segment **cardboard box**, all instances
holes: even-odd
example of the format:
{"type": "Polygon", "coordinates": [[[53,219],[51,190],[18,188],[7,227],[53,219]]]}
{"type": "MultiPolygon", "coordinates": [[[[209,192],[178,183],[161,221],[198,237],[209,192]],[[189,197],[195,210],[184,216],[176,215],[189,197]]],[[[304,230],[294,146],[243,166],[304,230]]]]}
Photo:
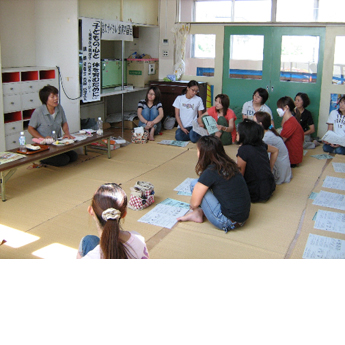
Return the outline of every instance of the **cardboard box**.
{"type": "Polygon", "coordinates": [[[127,59],[127,83],[132,84],[136,87],[144,87],[149,84],[150,80],[154,80],[158,79],[159,59],[127,59]]]}

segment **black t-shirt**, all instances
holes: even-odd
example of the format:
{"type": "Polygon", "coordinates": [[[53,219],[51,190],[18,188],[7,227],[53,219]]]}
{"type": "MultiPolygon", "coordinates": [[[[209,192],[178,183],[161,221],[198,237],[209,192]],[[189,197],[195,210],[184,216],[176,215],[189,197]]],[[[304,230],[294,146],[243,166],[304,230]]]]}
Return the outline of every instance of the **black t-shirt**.
{"type": "Polygon", "coordinates": [[[304,132],[306,132],[309,128],[309,126],[314,124],[314,122],[310,111],[306,109],[305,108],[302,114],[299,122],[302,127],[304,132]]]}
{"type": "Polygon", "coordinates": [[[246,162],[246,166],[244,176],[244,178],[247,184],[252,202],[265,201],[269,199],[275,189],[275,182],[274,177],[271,171],[266,144],[260,146],[244,145],[240,146],[237,154],[240,158],[246,162]]]}
{"type": "Polygon", "coordinates": [[[237,173],[231,178],[227,180],[215,170],[214,165],[209,165],[206,170],[202,172],[198,180],[201,183],[211,189],[214,195],[220,203],[222,214],[233,221],[242,222],[248,219],[249,215],[251,202],[250,201],[250,197],[246,183],[241,173],[237,173]]]}

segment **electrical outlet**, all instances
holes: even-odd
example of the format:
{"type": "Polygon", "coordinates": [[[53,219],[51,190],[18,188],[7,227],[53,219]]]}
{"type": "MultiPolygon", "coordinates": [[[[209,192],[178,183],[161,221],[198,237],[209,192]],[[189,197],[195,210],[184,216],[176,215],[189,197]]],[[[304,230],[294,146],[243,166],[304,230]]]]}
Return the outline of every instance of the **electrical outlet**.
{"type": "Polygon", "coordinates": [[[167,50],[163,50],[163,57],[168,57],[169,55],[169,51],[167,50]]]}

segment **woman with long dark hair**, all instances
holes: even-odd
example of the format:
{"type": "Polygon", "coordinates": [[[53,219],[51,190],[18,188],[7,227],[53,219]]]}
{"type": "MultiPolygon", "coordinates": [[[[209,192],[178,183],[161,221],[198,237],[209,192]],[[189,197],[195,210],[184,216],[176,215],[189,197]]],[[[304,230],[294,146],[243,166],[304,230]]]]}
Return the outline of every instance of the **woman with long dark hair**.
{"type": "Polygon", "coordinates": [[[265,144],[262,139],[264,135],[263,127],[253,121],[245,118],[238,126],[237,141],[240,146],[237,155],[237,164],[247,184],[251,199],[252,202],[265,202],[270,198],[274,191],[276,186],[274,177],[272,172],[278,155],[279,150],[273,146],[265,144]],[[267,152],[271,153],[269,159],[267,152]]]}
{"type": "Polygon", "coordinates": [[[147,91],[145,99],[139,101],[138,106],[137,113],[139,120],[139,126],[143,127],[149,131],[149,140],[153,141],[155,133],[157,135],[161,130],[161,121],[164,115],[163,110],[162,104],[160,100],[161,94],[159,88],[155,86],[151,86],[147,91]]]}
{"type": "Polygon", "coordinates": [[[303,158],[303,154],[304,132],[302,128],[296,119],[293,115],[295,104],[291,97],[285,96],[280,98],[277,102],[277,112],[280,117],[282,117],[282,130],[280,134],[283,139],[288,150],[291,167],[295,167],[302,162],[303,158]]]}
{"type": "Polygon", "coordinates": [[[261,125],[264,129],[264,133],[263,142],[267,144],[275,147],[279,150],[277,159],[274,165],[273,170],[273,174],[275,179],[275,183],[278,184],[287,183],[291,181],[292,175],[290,164],[289,155],[288,151],[285,145],[283,140],[275,129],[271,123],[271,118],[269,114],[265,112],[256,112],[254,116],[254,121],[261,125]]]}
{"type": "Polygon", "coordinates": [[[175,134],[175,139],[179,141],[191,141],[195,144],[200,137],[200,135],[193,131],[193,121],[202,115],[202,111],[205,109],[203,103],[202,99],[197,95],[199,91],[199,85],[197,81],[191,80],[188,84],[182,95],[178,96],[175,100],[173,104],[175,108],[175,117],[178,124],[178,127],[175,134]]]}
{"type": "Polygon", "coordinates": [[[114,183],[108,183],[100,186],[93,196],[91,204],[88,208],[88,212],[95,221],[99,237],[92,235],[87,235],[81,240],[78,252],[77,258],[94,259],[145,259],[149,258],[148,252],[144,238],[138,233],[133,231],[131,232],[121,230],[120,221],[127,215],[127,196],[123,189],[118,185],[114,183]]]}
{"type": "Polygon", "coordinates": [[[199,178],[192,181],[191,186],[192,195],[190,203],[191,211],[184,216],[177,219],[180,221],[192,221],[200,223],[203,222],[204,215],[216,227],[227,232],[236,228],[243,226],[249,216],[250,208],[250,196],[245,182],[235,162],[226,154],[220,139],[214,136],[202,136],[197,143],[197,151],[198,159],[195,170],[199,178]]]}

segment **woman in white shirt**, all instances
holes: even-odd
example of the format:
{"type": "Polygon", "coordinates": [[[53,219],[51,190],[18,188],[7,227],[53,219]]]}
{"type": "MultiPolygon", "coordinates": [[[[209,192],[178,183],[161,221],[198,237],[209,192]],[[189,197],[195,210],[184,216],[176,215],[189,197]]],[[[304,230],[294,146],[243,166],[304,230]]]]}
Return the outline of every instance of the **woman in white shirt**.
{"type": "Polygon", "coordinates": [[[172,105],[175,107],[175,115],[178,126],[175,135],[175,139],[179,141],[191,141],[195,144],[201,136],[193,130],[193,121],[202,115],[204,108],[202,98],[196,95],[199,91],[199,86],[197,81],[191,80],[188,84],[186,89],[183,94],[177,97],[172,105]]]}
{"type": "Polygon", "coordinates": [[[266,105],[265,104],[269,96],[269,95],[266,89],[262,88],[259,88],[254,91],[252,98],[252,100],[245,103],[244,104],[242,109],[242,113],[243,119],[249,119],[253,120],[254,118],[254,114],[258,111],[267,112],[271,117],[271,123],[274,128],[274,124],[272,112],[270,108],[266,105]]]}

